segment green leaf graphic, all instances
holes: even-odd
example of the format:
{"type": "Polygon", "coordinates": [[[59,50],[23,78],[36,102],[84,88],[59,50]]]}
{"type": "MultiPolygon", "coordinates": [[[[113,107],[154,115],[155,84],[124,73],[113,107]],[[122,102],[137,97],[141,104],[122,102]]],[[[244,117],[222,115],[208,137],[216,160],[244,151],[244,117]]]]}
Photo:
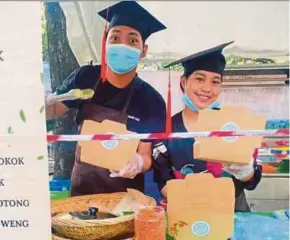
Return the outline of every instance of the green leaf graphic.
{"type": "Polygon", "coordinates": [[[43,160],[44,158],[44,156],[39,156],[38,155],[37,160],[43,160]]]}
{"type": "Polygon", "coordinates": [[[40,73],[40,79],[42,84],[44,85],[44,80],[43,73],[40,73]]]}
{"type": "Polygon", "coordinates": [[[42,106],[39,111],[41,113],[43,113],[44,109],[44,106],[42,106]]]}
{"type": "Polygon", "coordinates": [[[21,109],[19,114],[22,121],[25,122],[26,122],[26,119],[24,111],[21,109]]]}
{"type": "Polygon", "coordinates": [[[12,127],[11,126],[7,128],[9,129],[7,130],[8,134],[13,134],[12,127]]]}

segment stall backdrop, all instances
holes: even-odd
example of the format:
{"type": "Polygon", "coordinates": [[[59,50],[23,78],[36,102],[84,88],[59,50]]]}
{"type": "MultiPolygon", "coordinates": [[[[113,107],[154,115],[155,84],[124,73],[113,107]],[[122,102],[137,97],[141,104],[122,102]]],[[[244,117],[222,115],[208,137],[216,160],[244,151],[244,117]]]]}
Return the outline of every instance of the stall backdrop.
{"type": "MultiPolygon", "coordinates": [[[[250,1],[246,2],[208,1],[204,2],[198,1],[179,2],[175,1],[140,1],[139,3],[151,12],[169,28],[165,31],[152,35],[148,40],[149,52],[147,57],[140,66],[140,75],[153,86],[166,98],[168,73],[160,70],[159,62],[169,61],[224,42],[235,40],[234,44],[225,51],[227,56],[236,56],[248,58],[267,58],[274,59],[276,63],[284,63],[288,61],[289,44],[288,19],[289,3],[285,1],[250,1]]],[[[80,65],[86,64],[90,61],[99,62],[101,40],[105,21],[96,14],[99,10],[116,3],[112,1],[74,1],[72,2],[62,2],[61,6],[66,18],[67,33],[70,46],[80,65]]],[[[222,102],[226,103],[243,104],[256,111],[265,113],[270,118],[285,118],[289,115],[288,106],[288,88],[281,87],[273,88],[258,87],[253,90],[241,88],[233,88],[221,97],[222,102]]],[[[174,74],[172,83],[173,99],[173,114],[182,109],[179,87],[179,74],[174,74]]]]}

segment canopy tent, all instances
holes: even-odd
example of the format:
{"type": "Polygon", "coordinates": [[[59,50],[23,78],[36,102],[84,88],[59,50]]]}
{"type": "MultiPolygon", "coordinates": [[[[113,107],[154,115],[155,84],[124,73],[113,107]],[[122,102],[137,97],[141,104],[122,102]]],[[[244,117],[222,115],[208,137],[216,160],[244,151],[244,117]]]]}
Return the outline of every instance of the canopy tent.
{"type": "MultiPolygon", "coordinates": [[[[167,85],[168,73],[157,71],[151,72],[152,62],[169,59],[176,59],[194,52],[229,41],[235,40],[234,44],[225,51],[226,55],[230,54],[234,56],[276,58],[288,60],[289,40],[288,32],[289,3],[285,1],[271,1],[265,2],[261,1],[235,2],[220,1],[216,2],[210,1],[194,1],[182,2],[166,1],[162,2],[154,1],[143,1],[138,2],[147,9],[169,28],[148,38],[149,53],[145,62],[149,63],[145,71],[139,72],[141,76],[159,91],[166,100],[167,96],[167,85]]],[[[91,61],[98,63],[101,51],[101,43],[105,22],[96,12],[117,2],[110,1],[68,1],[60,3],[66,18],[67,32],[70,46],[81,66],[91,61]]],[[[256,112],[263,112],[270,118],[287,118],[290,114],[285,104],[288,100],[287,88],[281,87],[268,89],[261,87],[256,89],[251,98],[247,90],[239,92],[238,99],[232,94],[221,95],[222,101],[228,103],[230,98],[236,104],[244,104],[256,112]],[[271,96],[275,101],[267,99],[271,90],[271,96]],[[254,98],[258,94],[260,98],[254,98]]],[[[180,110],[183,105],[181,101],[179,85],[179,73],[172,74],[172,115],[180,110]]]]}
{"type": "MultiPolygon", "coordinates": [[[[228,41],[235,40],[235,44],[227,51],[227,54],[237,55],[247,57],[284,57],[288,58],[289,42],[289,3],[286,1],[246,1],[237,2],[219,1],[215,2],[211,1],[194,1],[182,2],[166,1],[162,2],[154,1],[143,1],[138,2],[147,9],[161,21],[167,25],[168,29],[152,36],[148,39],[149,47],[149,57],[176,58],[228,41]]],[[[70,1],[60,3],[66,17],[67,25],[67,31],[70,45],[80,64],[84,64],[92,60],[97,62],[100,52],[101,40],[105,22],[96,14],[99,10],[115,3],[114,1],[70,1]]]]}

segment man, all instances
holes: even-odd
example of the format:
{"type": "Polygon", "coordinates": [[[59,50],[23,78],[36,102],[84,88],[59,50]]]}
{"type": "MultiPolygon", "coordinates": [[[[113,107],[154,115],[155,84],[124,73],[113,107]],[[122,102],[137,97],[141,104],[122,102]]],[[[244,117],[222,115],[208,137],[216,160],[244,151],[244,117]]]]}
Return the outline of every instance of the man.
{"type": "MultiPolygon", "coordinates": [[[[99,12],[99,15],[109,22],[108,34],[106,41],[106,55],[107,65],[105,82],[100,81],[102,66],[98,65],[94,66],[90,65],[82,67],[73,72],[63,83],[57,90],[57,94],[65,93],[73,89],[84,89],[91,88],[95,90],[95,96],[89,101],[80,100],[76,101],[69,101],[55,104],[46,108],[47,118],[49,119],[61,116],[67,111],[72,108],[78,108],[78,113],[76,119],[76,124],[81,128],[83,121],[88,119],[100,122],[106,119],[121,123],[125,123],[128,130],[139,133],[160,132],[164,132],[166,113],[166,105],[161,95],[152,87],[137,76],[136,69],[140,59],[145,57],[148,49],[146,42],[147,38],[154,33],[167,28],[142,7],[134,1],[123,1],[99,12]]],[[[72,174],[72,196],[101,193],[107,193],[124,191],[128,188],[134,188],[140,191],[144,191],[144,173],[150,169],[152,164],[151,153],[151,141],[141,141],[138,147],[137,153],[133,159],[128,159],[128,164],[119,172],[114,172],[101,168],[96,167],[80,162],[80,151],[77,147],[75,164],[72,174]]]]}

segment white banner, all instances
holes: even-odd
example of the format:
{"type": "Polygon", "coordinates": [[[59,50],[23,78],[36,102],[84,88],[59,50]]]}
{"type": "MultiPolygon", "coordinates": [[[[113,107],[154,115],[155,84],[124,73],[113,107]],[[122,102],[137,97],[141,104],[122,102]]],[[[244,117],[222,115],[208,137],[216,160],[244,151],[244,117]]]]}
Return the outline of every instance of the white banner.
{"type": "Polygon", "coordinates": [[[265,115],[269,119],[289,119],[289,87],[285,86],[265,86],[255,87],[249,86],[247,87],[234,87],[224,88],[220,99],[223,104],[230,105],[242,105],[247,107],[253,111],[253,112],[265,115]]]}
{"type": "Polygon", "coordinates": [[[10,2],[0,2],[0,106],[1,112],[0,135],[11,134],[13,138],[6,139],[1,137],[0,144],[0,239],[7,240],[27,239],[32,240],[51,240],[50,212],[50,201],[48,183],[49,183],[46,141],[46,135],[44,109],[44,89],[41,80],[42,65],[41,18],[41,9],[40,2],[32,2],[26,1],[10,2]],[[23,142],[12,135],[35,135],[34,139],[27,137],[23,142]]]}

